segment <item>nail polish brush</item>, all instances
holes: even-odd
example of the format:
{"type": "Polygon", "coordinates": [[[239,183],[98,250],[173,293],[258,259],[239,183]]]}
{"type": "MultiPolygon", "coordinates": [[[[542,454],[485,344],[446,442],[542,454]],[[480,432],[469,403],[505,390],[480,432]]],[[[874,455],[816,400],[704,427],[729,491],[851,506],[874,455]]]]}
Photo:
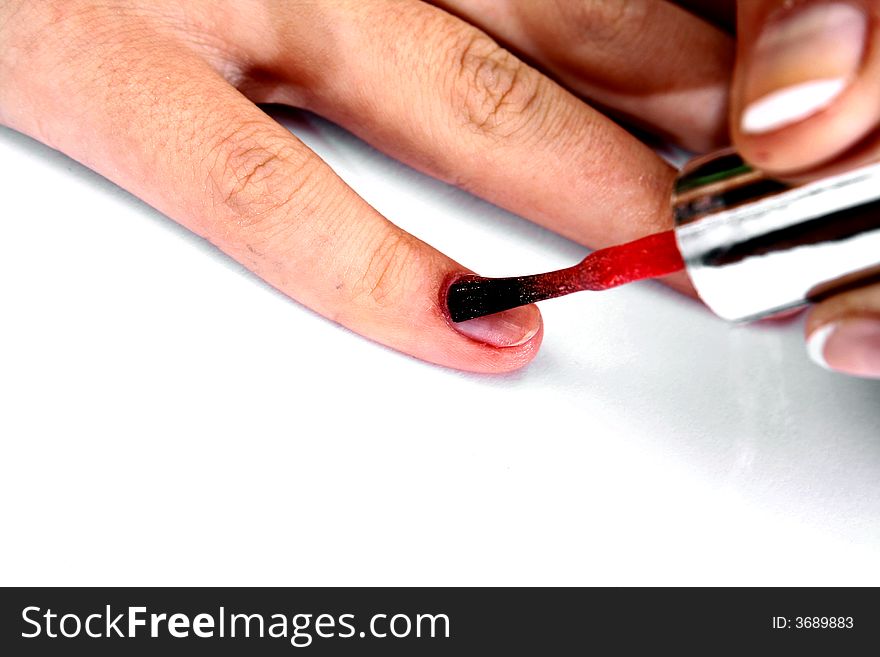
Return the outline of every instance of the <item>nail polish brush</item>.
{"type": "Polygon", "coordinates": [[[689,162],[678,177],[672,197],[674,229],[594,252],[573,267],[542,274],[505,278],[461,277],[448,288],[446,301],[452,321],[458,322],[579,291],[605,290],[630,282],[663,276],[684,268],[703,301],[719,316],[730,321],[752,321],[820,300],[836,293],[880,280],[880,164],[872,164],[804,183],[785,182],[767,175],[745,163],[740,156],[730,149],[689,162]]]}

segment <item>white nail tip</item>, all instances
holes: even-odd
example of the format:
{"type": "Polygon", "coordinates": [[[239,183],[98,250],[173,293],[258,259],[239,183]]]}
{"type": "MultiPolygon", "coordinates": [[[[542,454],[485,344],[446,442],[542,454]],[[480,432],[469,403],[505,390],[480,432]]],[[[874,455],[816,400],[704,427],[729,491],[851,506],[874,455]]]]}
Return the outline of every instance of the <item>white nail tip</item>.
{"type": "Polygon", "coordinates": [[[815,330],[809,335],[807,343],[807,352],[812,361],[818,365],[826,369],[831,369],[826,360],[824,354],[824,348],[829,338],[837,326],[832,323],[821,327],[815,330]]]}
{"type": "Polygon", "coordinates": [[[741,132],[753,134],[772,131],[802,120],[827,107],[843,92],[849,82],[844,78],[833,78],[808,81],[781,89],[766,95],[750,104],[744,111],[741,122],[741,132]]]}

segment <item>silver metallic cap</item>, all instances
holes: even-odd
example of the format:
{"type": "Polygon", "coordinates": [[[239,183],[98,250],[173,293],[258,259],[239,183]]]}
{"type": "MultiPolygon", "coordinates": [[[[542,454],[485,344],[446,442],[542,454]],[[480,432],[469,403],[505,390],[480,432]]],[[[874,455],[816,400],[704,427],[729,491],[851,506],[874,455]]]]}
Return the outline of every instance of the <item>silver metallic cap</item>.
{"type": "Polygon", "coordinates": [[[776,180],[749,166],[733,150],[728,150],[691,161],[683,170],[676,183],[673,204],[677,242],[691,280],[704,302],[720,317],[734,321],[750,321],[819,300],[834,293],[880,279],[880,164],[874,164],[798,185],[776,180]]]}

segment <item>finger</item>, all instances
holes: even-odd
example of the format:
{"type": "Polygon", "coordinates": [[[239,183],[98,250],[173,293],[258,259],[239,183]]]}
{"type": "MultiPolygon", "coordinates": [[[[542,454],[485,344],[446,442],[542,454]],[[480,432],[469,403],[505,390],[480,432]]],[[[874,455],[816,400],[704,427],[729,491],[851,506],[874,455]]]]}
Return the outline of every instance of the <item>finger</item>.
{"type": "Polygon", "coordinates": [[[867,378],[880,378],[880,283],[835,296],[816,306],[810,313],[806,327],[808,351],[813,360],[824,367],[844,373],[867,378]]]}
{"type": "Polygon", "coordinates": [[[448,320],[441,296],[449,277],[464,270],[459,265],[385,220],[340,180],[318,157],[223,80],[200,58],[173,43],[165,43],[153,29],[127,24],[122,31],[109,17],[107,25],[76,26],[69,31],[104,35],[112,44],[89,37],[89,44],[77,43],[44,63],[55,67],[53,81],[28,71],[14,79],[20,89],[14,100],[20,120],[13,127],[26,131],[84,162],[207,239],[279,289],[322,314],[366,336],[417,357],[456,368],[495,373],[519,367],[532,358],[541,340],[540,316],[535,306],[478,324],[459,325],[456,331],[448,320]],[[118,32],[124,41],[113,41],[118,32]]]}
{"type": "Polygon", "coordinates": [[[550,73],[567,87],[642,126],[692,150],[703,151],[728,143],[727,100],[733,61],[733,43],[730,37],[714,26],[682,8],[664,0],[555,0],[547,2],[497,2],[493,0],[438,0],[437,4],[464,18],[550,73]]]}
{"type": "Polygon", "coordinates": [[[345,12],[332,5],[320,22],[336,26],[337,35],[316,40],[310,27],[291,13],[279,18],[283,31],[309,43],[312,62],[327,73],[318,83],[302,84],[301,61],[276,48],[267,51],[263,40],[239,44],[253,64],[276,75],[267,83],[245,82],[248,93],[257,100],[300,104],[341,124],[384,151],[429,174],[456,185],[589,246],[599,247],[631,239],[671,226],[669,204],[674,171],[641,142],[541,74],[521,62],[480,31],[434,7],[418,2],[373,1],[344,4],[345,12]]]}
{"type": "Polygon", "coordinates": [[[743,154],[761,168],[781,173],[798,172],[822,166],[841,158],[853,159],[850,164],[877,157],[876,130],[880,114],[880,48],[875,27],[880,7],[876,2],[823,1],[790,3],[783,0],[739,2],[738,29],[739,45],[732,97],[732,124],[734,140],[743,154]]]}

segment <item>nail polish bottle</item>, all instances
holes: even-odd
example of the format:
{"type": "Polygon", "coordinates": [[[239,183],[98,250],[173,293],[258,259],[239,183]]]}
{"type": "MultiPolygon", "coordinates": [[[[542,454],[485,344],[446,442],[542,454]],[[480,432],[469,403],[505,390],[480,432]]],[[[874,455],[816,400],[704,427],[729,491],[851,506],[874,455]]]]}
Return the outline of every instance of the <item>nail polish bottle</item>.
{"type": "Polygon", "coordinates": [[[691,280],[703,301],[719,316],[730,321],[752,321],[816,301],[851,288],[880,281],[880,164],[872,164],[804,183],[791,183],[777,180],[748,165],[734,150],[727,150],[694,160],[685,166],[676,183],[673,200],[676,240],[691,280]]]}

